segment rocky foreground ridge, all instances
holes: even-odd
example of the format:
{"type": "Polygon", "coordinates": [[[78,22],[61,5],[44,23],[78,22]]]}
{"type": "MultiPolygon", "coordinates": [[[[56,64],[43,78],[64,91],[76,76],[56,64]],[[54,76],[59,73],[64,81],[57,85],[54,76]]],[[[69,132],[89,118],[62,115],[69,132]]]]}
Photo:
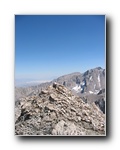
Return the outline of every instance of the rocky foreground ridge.
{"type": "Polygon", "coordinates": [[[34,95],[23,98],[16,102],[15,109],[15,134],[18,135],[78,135],[82,136],[87,135],[105,135],[105,114],[96,106],[94,102],[91,104],[86,103],[78,96],[73,95],[71,91],[69,90],[63,85],[56,83],[54,83],[44,90],[40,90],[42,91],[37,95],[34,95]]]}

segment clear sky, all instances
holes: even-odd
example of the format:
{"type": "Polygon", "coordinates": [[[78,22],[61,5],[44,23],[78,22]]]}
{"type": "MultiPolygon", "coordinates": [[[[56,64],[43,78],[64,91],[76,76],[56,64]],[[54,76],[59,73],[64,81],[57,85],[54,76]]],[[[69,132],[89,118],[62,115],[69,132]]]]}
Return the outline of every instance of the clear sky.
{"type": "Polygon", "coordinates": [[[66,74],[76,72],[83,72],[89,69],[91,69],[99,66],[105,69],[105,16],[103,15],[45,15],[16,15],[15,18],[15,79],[39,79],[43,80],[50,79],[66,74]]]}

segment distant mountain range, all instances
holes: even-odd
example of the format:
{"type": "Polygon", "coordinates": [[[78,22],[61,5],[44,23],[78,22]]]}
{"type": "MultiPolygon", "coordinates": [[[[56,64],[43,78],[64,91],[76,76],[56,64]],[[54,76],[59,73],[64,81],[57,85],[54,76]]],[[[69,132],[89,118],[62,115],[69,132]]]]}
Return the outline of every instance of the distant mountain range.
{"type": "Polygon", "coordinates": [[[55,82],[62,84],[66,87],[77,93],[92,94],[98,94],[100,90],[101,90],[105,88],[105,69],[100,68],[102,67],[99,67],[92,69],[85,71],[87,72],[81,73],[78,72],[62,76],[52,81],[55,82]]]}
{"type": "Polygon", "coordinates": [[[42,89],[46,89],[49,86],[55,82],[65,86],[67,88],[73,92],[73,94],[80,96],[83,100],[84,101],[89,103],[96,102],[96,103],[104,113],[105,111],[105,69],[103,69],[100,67],[96,67],[96,68],[88,70],[87,71],[83,73],[77,72],[65,75],[62,76],[58,78],[53,80],[54,81],[42,83],[36,86],[22,87],[16,87],[15,90],[15,99],[16,101],[23,97],[29,96],[36,95],[40,93],[42,89]]]}
{"type": "Polygon", "coordinates": [[[62,76],[50,82],[42,83],[36,86],[23,87],[15,88],[15,134],[18,135],[105,135],[105,109],[106,104],[105,95],[105,69],[99,67],[92,69],[85,71],[87,72],[81,73],[77,72],[62,76]]]}

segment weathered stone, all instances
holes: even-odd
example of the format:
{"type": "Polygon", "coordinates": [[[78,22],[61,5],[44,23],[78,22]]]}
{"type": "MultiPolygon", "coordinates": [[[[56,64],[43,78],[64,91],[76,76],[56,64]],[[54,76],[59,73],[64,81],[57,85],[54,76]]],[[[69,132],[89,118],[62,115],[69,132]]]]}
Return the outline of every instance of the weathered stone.
{"type": "Polygon", "coordinates": [[[58,99],[56,95],[52,94],[51,94],[49,98],[50,101],[53,102],[57,101],[58,99]]]}
{"type": "Polygon", "coordinates": [[[46,110],[51,110],[51,111],[55,110],[55,109],[52,104],[49,104],[46,106],[45,107],[46,110]]]}
{"type": "Polygon", "coordinates": [[[49,92],[47,90],[43,90],[42,89],[41,94],[47,94],[49,92]]]}
{"type": "Polygon", "coordinates": [[[15,118],[16,123],[15,124],[15,134],[18,135],[81,135],[79,136],[86,135],[105,135],[105,116],[99,108],[94,103],[91,105],[84,102],[83,101],[80,97],[73,96],[69,90],[62,85],[55,83],[51,86],[41,91],[40,97],[36,95],[25,98],[17,105],[16,104],[15,113],[16,113],[15,118]]]}

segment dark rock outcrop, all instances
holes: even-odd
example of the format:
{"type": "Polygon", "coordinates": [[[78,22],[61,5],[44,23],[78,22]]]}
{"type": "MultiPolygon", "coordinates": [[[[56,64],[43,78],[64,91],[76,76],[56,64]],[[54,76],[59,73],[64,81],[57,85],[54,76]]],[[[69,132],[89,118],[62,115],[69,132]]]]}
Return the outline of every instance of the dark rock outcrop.
{"type": "Polygon", "coordinates": [[[99,107],[101,111],[105,114],[105,101],[102,97],[102,99],[99,99],[95,101],[95,104],[99,107]]]}

